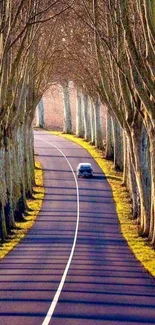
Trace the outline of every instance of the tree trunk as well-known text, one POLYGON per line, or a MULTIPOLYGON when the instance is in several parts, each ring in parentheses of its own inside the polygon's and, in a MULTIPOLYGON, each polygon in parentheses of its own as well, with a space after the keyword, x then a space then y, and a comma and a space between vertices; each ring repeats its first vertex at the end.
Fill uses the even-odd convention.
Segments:
POLYGON ((94 105, 93 100, 90 99, 90 118, 91 134, 91 142, 94 146, 95 144, 95 118, 94 109, 94 105))
POLYGON ((44 128, 45 123, 44 122, 44 105, 42 97, 41 99, 37 106, 37 116, 36 127, 43 128, 44 128))
POLYGON ((99 98, 97 97, 94 103, 94 108, 95 124, 95 146, 100 149, 103 149, 103 138, 101 124, 100 107, 100 105, 99 98))
POLYGON ((128 186, 128 182, 129 166, 128 167, 129 162, 128 152, 127 143, 128 143, 127 140, 127 136, 124 130, 123 131, 123 154, 124 152, 123 157, 123 185, 128 186))
POLYGON ((146 131, 143 127, 139 128, 137 123, 131 135, 130 146, 130 152, 134 155, 134 159, 132 158, 132 162, 135 160, 133 165, 134 167, 139 194, 140 196, 140 233, 145 236, 148 236, 149 231, 150 219, 150 199, 149 201, 150 193, 150 168, 149 147, 149 143, 146 131))
POLYGON ((25 187, 26 196, 27 194, 29 198, 30 197, 31 197, 33 192, 34 178, 34 143, 32 127, 29 121, 27 121, 25 122, 24 131, 24 144, 25 150, 24 154, 25 168, 25 180, 24 180, 26 185, 25 186, 23 181, 23 184, 25 187))
POLYGON ((7 138, 7 145, 5 148, 5 175, 6 185, 7 201, 4 209, 6 221, 6 227, 8 232, 10 232, 15 226, 14 214, 13 199, 13 176, 15 172, 14 167, 14 163, 13 158, 14 160, 13 153, 13 144, 11 144, 11 142, 9 138, 7 138))
POLYGON ((0 237, 2 242, 4 242, 7 236, 6 222, 5 217, 4 208, 0 202, 0 237))
POLYGON ((5 217, 4 208, 6 204, 7 200, 7 191, 6 187, 5 170, 5 150, 4 146, 1 146, 0 151, 0 237, 2 241, 4 241, 7 235, 6 221, 5 217))
POLYGON ((69 86, 68 82, 67 82, 62 85, 63 90, 63 94, 64 110, 64 121, 63 132, 67 134, 72 134, 72 123, 71 114, 70 101, 69 90, 69 86))
POLYGON ((124 160, 123 179, 123 184, 126 185, 127 188, 130 194, 130 196, 132 200, 132 211, 133 219, 135 219, 139 217, 140 215, 140 198, 134 170, 131 159, 131 155, 128 138, 127 137, 125 133, 124 134, 124 160))
POLYGON ((155 129, 151 130, 149 134, 150 146, 150 157, 151 175, 151 206, 150 221, 149 238, 149 239, 154 247, 155 247, 155 141, 154 130, 155 129))
POLYGON ((18 128, 16 136, 16 144, 17 148, 16 150, 17 156, 16 169, 17 167, 15 174, 16 180, 14 180, 15 196, 15 204, 16 202, 15 209, 15 220, 22 221, 23 219, 23 214, 26 207, 26 199, 25 188, 26 184, 27 176, 25 168, 25 158, 24 154, 25 150, 24 133, 24 124, 21 124, 18 128))
POLYGON ((129 166, 128 164, 129 170, 129 190, 131 195, 132 201, 132 213, 133 219, 139 219, 140 217, 140 197, 138 188, 136 178, 135 172, 133 167, 131 161, 130 153, 128 151, 129 161, 128 159, 129 166))
POLYGON ((105 157, 107 159, 113 159, 114 157, 114 142, 112 128, 112 123, 111 116, 108 111, 108 110, 107 108, 106 115, 106 140, 105 157))
POLYGON ((90 111, 89 102, 89 98, 87 94, 83 94, 82 98, 83 100, 83 109, 84 125, 84 138, 89 141, 90 139, 91 141, 91 135, 90 120, 90 111))
POLYGON ((84 136, 84 124, 83 119, 82 102, 81 91, 77 89, 77 94, 76 111, 76 136, 79 137, 83 138, 84 136))
POLYGON ((113 114, 112 119, 113 134, 114 144, 114 166, 116 170, 123 171, 123 137, 122 130, 115 116, 113 114))

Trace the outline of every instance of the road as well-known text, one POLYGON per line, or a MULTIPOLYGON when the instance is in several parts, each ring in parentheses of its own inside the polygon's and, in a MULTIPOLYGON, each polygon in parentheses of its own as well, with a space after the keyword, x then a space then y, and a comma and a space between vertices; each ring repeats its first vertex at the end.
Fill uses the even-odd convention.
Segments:
POLYGON ((155 281, 143 268, 129 249, 121 234, 111 190, 104 175, 91 156, 81 147, 63 138, 40 131, 35 131, 35 151, 44 168, 44 183, 46 191, 43 205, 36 222, 22 242, 0 262, 0 325, 7 325, 97 325, 101 324, 112 325, 124 325, 155 324, 155 281), (74 172, 78 163, 83 161, 91 162, 96 175, 91 179, 76 179, 74 172))

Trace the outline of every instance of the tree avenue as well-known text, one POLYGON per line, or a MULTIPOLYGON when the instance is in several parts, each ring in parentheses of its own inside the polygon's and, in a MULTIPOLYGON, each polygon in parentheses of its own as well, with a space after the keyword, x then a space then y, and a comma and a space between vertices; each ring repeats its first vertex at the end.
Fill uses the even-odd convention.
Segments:
POLYGON ((32 125, 35 109, 38 104, 43 108, 40 101, 45 90, 55 83, 62 84, 64 99, 64 132, 72 133, 72 128, 68 85, 71 80, 77 90, 76 134, 95 144, 100 149, 103 145, 102 132, 100 122, 100 103, 106 105, 107 111, 106 157, 114 160, 114 167, 123 171, 123 181, 131 196, 133 208, 133 218, 137 220, 139 234, 146 237, 155 247, 155 100, 155 74, 154 65, 155 43, 155 0, 92 0, 69 1, 61 0, 54 1, 8 0, 0 2, 1 35, 0 102, 0 228, 0 239, 4 240, 15 225, 16 219, 21 220, 26 206, 26 198, 32 195, 32 189, 34 182, 34 166, 32 125))

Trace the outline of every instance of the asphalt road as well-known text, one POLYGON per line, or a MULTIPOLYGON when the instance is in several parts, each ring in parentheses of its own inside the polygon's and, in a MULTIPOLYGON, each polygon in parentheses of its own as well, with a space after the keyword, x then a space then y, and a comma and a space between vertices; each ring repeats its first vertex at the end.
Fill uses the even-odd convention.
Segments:
POLYGON ((96 325, 100 324, 113 325, 124 325, 155 324, 155 281, 143 268, 130 251, 121 234, 111 190, 102 172, 90 155, 83 149, 77 145, 65 139, 51 135, 37 130, 35 134, 35 151, 44 167, 44 183, 46 190, 44 202, 36 223, 22 242, 0 262, 0 325, 45 325, 49 324, 56 325, 96 325), (78 185, 74 173, 79 162, 91 162, 96 175, 91 179, 78 179, 78 185))

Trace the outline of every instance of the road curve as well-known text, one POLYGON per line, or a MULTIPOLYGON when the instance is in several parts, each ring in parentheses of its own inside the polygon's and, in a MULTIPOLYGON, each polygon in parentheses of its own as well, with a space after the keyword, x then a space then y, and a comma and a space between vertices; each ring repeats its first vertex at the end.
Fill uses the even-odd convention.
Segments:
POLYGON ((58 325, 96 325, 100 324, 113 325, 126 325, 155 324, 155 280, 143 268, 130 251, 121 234, 111 190, 102 172, 93 159, 83 148, 63 138, 52 135, 42 131, 35 131, 35 151, 44 168, 45 197, 41 211, 35 224, 21 243, 0 262, 0 325, 43 325, 47 324, 58 325), (91 162, 96 175, 91 179, 78 179, 79 197, 79 221, 77 212, 78 200, 78 191, 74 174, 77 164, 84 161, 91 162), (52 313, 47 313, 55 301, 52 313), (62 278, 64 281, 60 289, 62 278))

